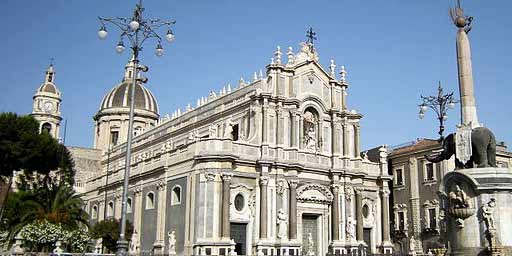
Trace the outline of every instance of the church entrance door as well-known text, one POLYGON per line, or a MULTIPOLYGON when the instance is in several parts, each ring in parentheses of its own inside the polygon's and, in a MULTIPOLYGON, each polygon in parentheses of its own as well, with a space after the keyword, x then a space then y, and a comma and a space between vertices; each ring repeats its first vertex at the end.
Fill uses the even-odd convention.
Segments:
POLYGON ((246 234, 247 224, 243 223, 231 223, 230 226, 231 235, 230 233, 231 240, 232 238, 236 244, 235 245, 235 252, 239 255, 245 255, 246 253, 246 234))
POLYGON ((318 220, 319 216, 315 215, 303 215, 302 218, 302 255, 311 255, 310 252, 312 252, 312 255, 318 255, 319 240, 318 237, 319 233, 318 232, 318 220))
POLYGON ((370 228, 364 228, 363 231, 363 239, 366 244, 367 249, 368 247, 367 252, 369 252, 370 251, 372 247, 371 232, 372 229, 370 228))

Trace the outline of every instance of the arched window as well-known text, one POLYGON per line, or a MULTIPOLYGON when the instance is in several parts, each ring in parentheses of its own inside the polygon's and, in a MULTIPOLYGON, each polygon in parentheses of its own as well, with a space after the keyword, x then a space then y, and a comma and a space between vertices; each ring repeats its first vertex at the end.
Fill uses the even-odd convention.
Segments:
POLYGON ((132 211, 132 200, 131 198, 127 198, 127 206, 126 211, 127 213, 131 213, 132 211))
POLYGON ((316 151, 319 146, 319 116, 317 111, 314 108, 310 107, 305 110, 303 117, 303 134, 304 148, 310 150, 316 151))
POLYGON ((92 219, 96 219, 97 217, 98 210, 97 205, 94 205, 92 208, 91 217, 92 219))
POLYGON ((146 196, 146 205, 145 203, 146 207, 144 208, 149 209, 154 209, 154 194, 153 192, 149 192, 146 196))
POLYGON ((52 126, 50 123, 44 123, 41 127, 41 134, 42 132, 46 132, 50 134, 51 134, 52 126))
POLYGON ((111 200, 108 204, 107 211, 107 217, 112 217, 114 213, 114 204, 111 200))
POLYGON ((177 205, 181 204, 181 195, 182 197, 181 191, 181 187, 178 185, 177 185, 173 187, 172 192, 171 201, 171 205, 177 205))

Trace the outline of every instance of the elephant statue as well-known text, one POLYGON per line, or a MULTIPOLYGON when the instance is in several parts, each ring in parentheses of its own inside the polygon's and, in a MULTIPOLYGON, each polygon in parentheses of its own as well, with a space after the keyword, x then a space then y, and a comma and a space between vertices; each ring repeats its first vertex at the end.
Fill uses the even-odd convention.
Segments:
MULTIPOLYGON (((483 127, 478 127, 471 130, 471 139, 472 155, 468 162, 464 164, 455 157, 456 169, 473 168, 496 167, 496 142, 494 134, 487 128, 483 127)), ((452 133, 442 140, 442 150, 425 156, 428 161, 437 163, 441 161, 450 159, 456 152, 455 134, 452 133)))

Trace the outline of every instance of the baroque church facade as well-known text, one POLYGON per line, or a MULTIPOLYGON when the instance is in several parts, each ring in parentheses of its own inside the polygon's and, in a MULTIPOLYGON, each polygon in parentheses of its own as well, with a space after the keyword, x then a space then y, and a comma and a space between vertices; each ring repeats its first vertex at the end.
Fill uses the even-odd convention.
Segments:
MULTIPOLYGON (((388 173, 385 148, 379 151, 379 160, 373 163, 360 154, 360 121, 363 115, 347 107, 348 87, 345 70, 342 65, 338 76, 334 60, 326 70, 319 63, 318 54, 312 43, 302 43, 296 53, 290 47, 285 55, 278 47, 265 73, 255 74, 251 83, 241 79, 236 88, 226 87, 198 100, 196 108, 188 105, 184 111, 179 110, 160 119, 156 97, 142 84, 136 84, 134 135, 127 205, 127 218, 134 226, 134 234, 131 238, 130 252, 148 252, 190 255, 318 255, 356 252, 363 249, 368 253, 392 252, 389 225, 389 184, 393 179, 388 173)), ((129 61, 122 82, 106 94, 94 119, 95 127, 94 149, 87 151, 98 164, 83 167, 82 191, 92 224, 107 218, 120 218, 128 120, 133 67, 129 61)))

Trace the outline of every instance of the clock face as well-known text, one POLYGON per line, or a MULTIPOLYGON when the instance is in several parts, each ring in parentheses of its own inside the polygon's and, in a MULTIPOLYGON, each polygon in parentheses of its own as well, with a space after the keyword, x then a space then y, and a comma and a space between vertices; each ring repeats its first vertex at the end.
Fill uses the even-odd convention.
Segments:
POLYGON ((45 102, 43 107, 45 112, 52 112, 53 108, 53 103, 49 101, 47 101, 45 102))

